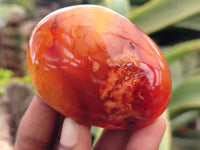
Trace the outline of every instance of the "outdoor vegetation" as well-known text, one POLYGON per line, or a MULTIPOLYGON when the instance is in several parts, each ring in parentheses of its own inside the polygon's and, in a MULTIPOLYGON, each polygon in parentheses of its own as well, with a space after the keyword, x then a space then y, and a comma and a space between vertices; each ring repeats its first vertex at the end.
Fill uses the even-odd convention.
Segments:
MULTIPOLYGON (((200 61, 200 0, 73 0, 24 0, 0 0, 0 134, 2 129, 2 122, 6 120, 1 117, 7 113, 14 115, 15 119, 8 119, 9 131, 10 135, 8 145, 11 150, 18 124, 20 119, 27 107, 31 98, 35 92, 28 74, 26 70, 26 51, 28 40, 32 30, 39 20, 52 11, 61 7, 79 4, 95 4, 105 6, 119 13, 129 19, 146 33, 158 44, 170 66, 172 85, 172 95, 170 103, 163 115, 167 121, 167 129, 160 146, 160 150, 200 150, 200 61), (10 108, 14 108, 14 106, 7 107, 7 103, 11 103, 20 108, 11 111, 10 108), (21 98, 16 98, 16 92, 21 90, 21 98), (1 110, 6 106, 6 112, 1 110)), ((91 132, 94 142, 97 140, 102 130, 101 128, 93 127, 91 132)))

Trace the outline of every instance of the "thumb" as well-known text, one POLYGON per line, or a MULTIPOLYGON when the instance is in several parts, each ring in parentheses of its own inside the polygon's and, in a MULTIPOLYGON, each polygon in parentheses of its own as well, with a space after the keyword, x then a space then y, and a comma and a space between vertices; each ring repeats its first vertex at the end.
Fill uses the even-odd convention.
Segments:
POLYGON ((60 143, 57 150, 90 150, 91 148, 91 142, 90 127, 85 125, 79 124, 78 124, 69 118, 65 118, 62 129, 61 134, 60 143))
POLYGON ((165 131, 166 125, 166 123, 163 117, 159 117, 155 122, 150 125, 138 130, 134 131, 133 132, 128 143, 127 148, 129 150, 129 149, 138 150, 158 150, 161 140, 165 131))

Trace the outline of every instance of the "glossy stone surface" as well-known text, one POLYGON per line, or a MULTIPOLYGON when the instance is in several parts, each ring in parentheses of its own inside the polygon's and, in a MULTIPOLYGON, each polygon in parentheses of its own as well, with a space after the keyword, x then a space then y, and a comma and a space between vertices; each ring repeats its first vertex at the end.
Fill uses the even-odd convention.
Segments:
POLYGON ((153 122, 164 110, 169 102, 171 92, 171 88, 168 65, 156 44, 144 33, 135 25, 125 18, 110 10, 99 6, 85 5, 65 8, 54 12, 45 17, 34 29, 29 42, 27 53, 27 68, 33 83, 38 93, 46 102, 60 113, 73 119, 78 122, 109 128, 135 128, 142 127, 153 122))

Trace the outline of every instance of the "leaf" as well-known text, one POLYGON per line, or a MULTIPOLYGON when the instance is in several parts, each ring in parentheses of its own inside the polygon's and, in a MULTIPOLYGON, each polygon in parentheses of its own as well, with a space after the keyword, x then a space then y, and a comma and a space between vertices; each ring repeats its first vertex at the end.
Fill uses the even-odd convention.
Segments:
POLYGON ((200 0, 150 0, 152 1, 148 2, 142 6, 137 8, 136 10, 132 10, 127 17, 129 19, 133 22, 145 32, 148 34, 152 33, 167 27, 187 18, 196 14, 200 12, 200 0))
POLYGON ((0 99, 1 97, 5 91, 5 88, 6 86, 10 81, 12 77, 13 73, 11 70, 5 69, 0 68, 0 99))
POLYGON ((193 110, 195 111, 184 112, 186 113, 181 114, 173 119, 171 121, 171 126, 173 131, 179 129, 179 128, 193 120, 199 116, 199 111, 197 110, 193 110))
POLYGON ((166 122, 166 129, 163 137, 160 144, 159 149, 160 150, 171 150, 171 141, 172 143, 171 139, 172 141, 171 137, 172 137, 171 133, 171 129, 169 117, 169 113, 167 109, 163 114, 162 116, 163 116, 166 122))
POLYGON ((197 40, 193 40, 185 42, 184 42, 177 44, 174 46, 170 48, 163 51, 162 51, 168 63, 171 63, 176 60, 184 56, 189 53, 197 51, 200 51, 200 39, 195 39, 197 40))
POLYGON ((8 4, 13 4, 11 5, 15 4, 24 8, 30 11, 33 11, 35 7, 35 3, 34 0, 5 0, 5 3, 8 4))
POLYGON ((87 0, 85 1, 89 4, 98 4, 100 0, 87 0))
MULTIPOLYGON (((13 72, 11 70, 7 69, 0 68, 0 99, 1 97, 5 91, 7 84, 11 83, 9 82, 25 83, 29 83, 29 85, 32 85, 32 81, 31 81, 30 77, 27 72, 26 72, 25 76, 21 77, 13 77, 13 72)), ((34 88, 32 92, 34 92, 35 94, 35 92, 34 88)))
POLYGON ((93 144, 92 145, 93 148, 100 137, 103 131, 103 128, 99 127, 96 127, 96 131, 97 129, 96 133, 93 144))
POLYGON ((188 77, 176 86, 173 91, 172 94, 171 100, 168 106, 170 113, 170 115, 171 119, 175 118, 175 117, 184 112, 195 109, 200 109, 200 75, 194 75, 196 76, 192 76, 188 77))
POLYGON ((200 74, 200 67, 196 67, 196 68, 191 70, 189 73, 189 75, 196 75, 200 74))
POLYGON ((6 79, 8 78, 9 79, 12 77, 13 73, 11 70, 5 69, 0 68, 0 80, 7 78, 6 79))
POLYGON ((131 5, 140 5, 145 3, 149 1, 150 0, 130 0, 131 5))
POLYGON ((109 8, 115 11, 124 16, 128 14, 130 10, 130 5, 129 0, 104 0, 104 5, 109 8))
POLYGON ((187 18, 182 21, 177 23, 175 26, 183 28, 186 28, 194 30, 200 31, 200 13, 196 14, 193 16, 187 18))
POLYGON ((1 4, 0 7, 0 28, 4 27, 5 25, 6 27, 7 22, 9 19, 11 14, 11 10, 9 6, 4 4, 1 4))
POLYGON ((200 55, 197 54, 199 53, 192 53, 185 55, 183 58, 179 59, 178 59, 172 63, 169 64, 171 77, 172 89, 172 90, 187 77, 192 75, 196 75, 200 74, 199 62, 200 55))

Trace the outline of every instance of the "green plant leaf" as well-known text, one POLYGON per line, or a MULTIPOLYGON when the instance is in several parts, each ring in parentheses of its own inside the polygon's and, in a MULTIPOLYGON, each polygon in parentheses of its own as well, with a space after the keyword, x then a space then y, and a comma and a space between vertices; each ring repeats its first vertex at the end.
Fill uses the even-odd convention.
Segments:
POLYGON ((131 5, 140 5, 145 3, 151 0, 130 0, 131 5))
POLYGON ((171 100, 168 106, 170 113, 170 115, 171 119, 175 118, 175 117, 184 112, 195 109, 200 109, 200 75, 196 75, 194 76, 190 76, 188 77, 176 86, 173 91, 172 94, 171 100))
POLYGON ((196 14, 195 15, 185 19, 182 21, 177 23, 175 26, 183 28, 186 28, 194 30, 200 31, 200 13, 196 14))
POLYGON ((137 8, 136 10, 132 10, 132 12, 127 15, 128 20, 129 19, 133 22, 145 32, 148 34, 152 33, 167 27, 187 18, 196 14, 200 12, 200 1, 198 0, 150 0, 152 1, 146 3, 142 6, 137 8))
POLYGON ((179 129, 179 128, 193 120, 199 116, 199 111, 197 110, 192 110, 194 111, 189 111, 181 114, 171 120, 171 126, 173 131, 179 129))
POLYGON ((1 4, 0 7, 0 28, 4 27, 7 23, 7 22, 9 19, 11 14, 11 10, 9 6, 4 4, 1 4))
POLYGON ((169 113, 167 109, 162 115, 164 118, 166 122, 166 129, 163 137, 160 144, 159 149, 160 150, 171 150, 171 146, 172 142, 171 144, 172 140, 171 137, 172 137, 171 133, 171 129, 169 117, 169 113))
POLYGON ((34 0, 5 0, 5 2, 3 3, 9 4, 13 4, 11 5, 15 4, 20 6, 28 10, 33 11, 35 7, 35 3, 34 0))
POLYGON ((7 78, 6 79, 8 78, 9 79, 12 77, 13 73, 11 70, 5 69, 0 68, 0 80, 7 78))
POLYGON ((180 43, 175 45, 170 48, 163 51, 162 51, 168 63, 171 63, 177 59, 178 59, 184 56, 189 53, 197 51, 200 51, 200 39, 195 39, 197 40, 193 40, 185 42, 180 43))
POLYGON ((96 133, 94 141, 92 146, 93 148, 100 137, 104 129, 100 127, 96 127, 96 133))
POLYGON ((5 88, 6 86, 10 81, 12 77, 13 73, 11 70, 5 69, 0 68, 0 99, 1 97, 5 91, 5 88))
MULTIPOLYGON (((32 82, 29 75, 28 74, 27 72, 23 77, 13 77, 13 72, 11 70, 7 69, 0 68, 0 99, 1 97, 5 91, 6 87, 10 82, 25 83, 29 83, 29 85, 32 85, 32 82)), ((31 91, 34 92, 35 92, 35 90, 31 91)))
POLYGON ((129 0, 104 0, 104 5, 109 8, 115 11, 124 16, 128 14, 130 10, 130 4, 129 0))
POLYGON ((89 4, 98 4, 100 0, 87 0, 85 1, 89 4))
POLYGON ((196 67, 196 68, 191 70, 189 73, 189 75, 196 75, 200 74, 200 67, 196 67))

